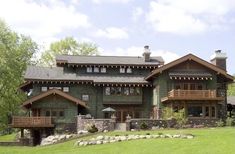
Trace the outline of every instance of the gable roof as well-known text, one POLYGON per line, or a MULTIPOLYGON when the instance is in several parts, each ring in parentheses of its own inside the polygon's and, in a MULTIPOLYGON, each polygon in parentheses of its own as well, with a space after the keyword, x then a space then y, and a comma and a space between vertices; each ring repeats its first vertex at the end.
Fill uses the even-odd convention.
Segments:
POLYGON ((26 107, 36 101, 46 97, 50 95, 54 95, 56 94, 65 98, 68 100, 72 101, 73 102, 77 104, 75 105, 80 105, 86 108, 88 108, 88 107, 85 102, 81 101, 81 100, 70 95, 61 91, 56 89, 51 89, 53 90, 49 90, 46 92, 41 93, 38 95, 34 96, 31 98, 25 101, 22 106, 26 107))
POLYGON ((159 56, 157 57, 150 57, 150 61, 146 62, 145 63, 144 57, 120 56, 91 56, 73 55, 57 55, 56 58, 56 62, 58 63, 62 62, 63 63, 73 64, 90 65, 157 65, 161 64, 161 66, 164 62, 163 58, 159 56))
MULTIPOLYGON (((63 69, 63 67, 44 67, 32 66, 28 66, 24 77, 26 81, 37 80, 37 81, 41 80, 50 81, 88 81, 96 83, 131 83, 135 84, 134 83, 148 84, 148 83, 144 78, 145 76, 143 75, 127 76, 118 76, 102 74, 98 75, 94 74, 86 74, 84 75, 80 74, 76 74, 76 72, 65 73, 63 69)), ((21 88, 27 85, 27 82, 21 86, 21 88)))
POLYGON ((188 54, 188 55, 182 57, 176 60, 162 66, 163 67, 156 68, 158 69, 153 70, 151 74, 145 78, 147 80, 153 77, 153 76, 158 74, 179 64, 184 62, 188 60, 192 60, 212 70, 222 75, 230 81, 233 81, 234 79, 234 77, 228 74, 227 73, 226 71, 206 61, 192 54, 188 54))

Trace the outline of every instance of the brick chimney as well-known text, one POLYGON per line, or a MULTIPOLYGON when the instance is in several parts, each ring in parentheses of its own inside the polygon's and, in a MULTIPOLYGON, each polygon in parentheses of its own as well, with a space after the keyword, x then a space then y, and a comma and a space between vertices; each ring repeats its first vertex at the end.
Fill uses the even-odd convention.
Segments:
POLYGON ((145 62, 149 62, 150 60, 150 55, 151 53, 148 45, 144 46, 144 51, 143 55, 145 62))
POLYGON ((220 68, 224 69, 226 72, 226 61, 227 57, 225 52, 224 54, 221 50, 216 50, 215 52, 211 57, 211 63, 219 67, 220 68))

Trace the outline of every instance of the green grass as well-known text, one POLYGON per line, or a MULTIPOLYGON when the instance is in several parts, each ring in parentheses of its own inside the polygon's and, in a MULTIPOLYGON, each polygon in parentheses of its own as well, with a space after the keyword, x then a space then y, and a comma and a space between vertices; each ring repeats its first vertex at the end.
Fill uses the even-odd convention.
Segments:
POLYGON ((0 142, 3 141, 14 141, 15 139, 16 134, 14 132, 13 134, 0 136, 0 142))
MULTIPOLYGON (((74 146, 75 140, 70 141, 63 143, 49 146, 39 147, 0 147, 0 154, 12 154, 16 153, 23 154, 58 154, 71 154, 75 153, 84 154, 130 154, 157 154, 219 154, 230 154, 235 153, 235 145, 234 147, 235 139, 235 128, 228 128, 202 129, 197 129, 175 130, 164 130, 152 131, 130 132, 110 132, 105 134, 110 135, 117 135, 115 134, 123 135, 132 133, 139 134, 144 134, 148 133, 152 134, 156 134, 160 132, 173 134, 180 133, 190 133, 196 136, 194 139, 168 139, 146 139, 130 141, 125 141, 116 143, 101 145, 97 145, 82 147, 74 146)), ((90 138, 89 136, 85 138, 90 138)))

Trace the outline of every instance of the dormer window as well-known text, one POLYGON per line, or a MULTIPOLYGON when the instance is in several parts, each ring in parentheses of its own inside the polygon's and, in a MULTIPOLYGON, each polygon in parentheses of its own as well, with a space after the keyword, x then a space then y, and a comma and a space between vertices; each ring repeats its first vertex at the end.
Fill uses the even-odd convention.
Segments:
POLYGON ((95 73, 99 73, 99 67, 94 67, 94 71, 95 73))
POLYGON ((125 73, 125 68, 120 68, 120 73, 125 73))
POLYGON ((87 73, 91 73, 92 71, 92 67, 87 67, 86 70, 87 73))
POLYGON ((101 71, 99 72, 103 73, 106 73, 106 68, 105 67, 101 67, 101 71))
POLYGON ((132 73, 132 69, 131 68, 127 68, 126 73, 132 73))
POLYGON ((46 87, 41 87, 41 91, 44 92, 45 92, 49 89, 46 87))

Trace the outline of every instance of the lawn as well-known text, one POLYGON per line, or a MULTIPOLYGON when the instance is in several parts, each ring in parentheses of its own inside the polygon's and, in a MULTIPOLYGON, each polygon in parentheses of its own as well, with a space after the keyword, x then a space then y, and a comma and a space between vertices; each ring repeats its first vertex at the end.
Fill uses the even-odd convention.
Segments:
POLYGON ((16 134, 14 132, 13 134, 0 136, 0 142, 3 141, 14 141, 15 139, 16 134))
POLYGON ((194 139, 157 139, 146 139, 130 141, 125 141, 116 143, 101 145, 95 145, 91 146, 81 147, 74 146, 75 140, 70 141, 63 143, 49 146, 39 147, 0 147, 0 154, 12 154, 16 153, 23 154, 55 154, 72 154, 70 153, 89 154, 136 154, 173 154, 230 154, 235 153, 235 145, 234 147, 235 139, 235 128, 218 128, 196 129, 174 130, 143 131, 139 132, 110 132, 106 135, 127 134, 133 133, 138 134, 144 134, 148 133, 152 134, 156 134, 160 132, 165 134, 166 133, 174 134, 179 133, 190 133, 196 136, 194 139))

